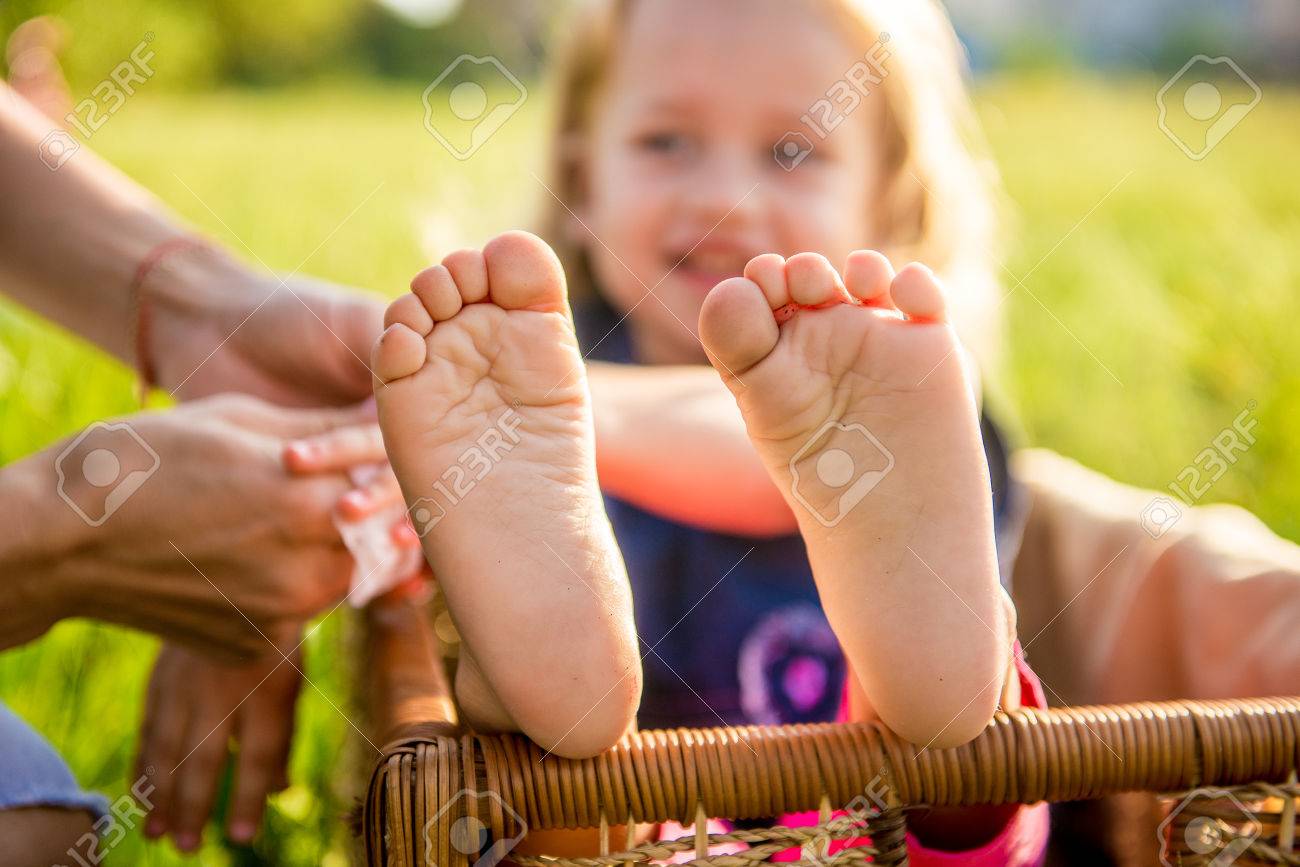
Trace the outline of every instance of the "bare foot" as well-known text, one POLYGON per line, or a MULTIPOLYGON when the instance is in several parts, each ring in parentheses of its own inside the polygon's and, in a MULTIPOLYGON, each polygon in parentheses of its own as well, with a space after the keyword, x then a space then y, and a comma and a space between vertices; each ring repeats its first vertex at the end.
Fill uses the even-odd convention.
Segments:
POLYGON ((998 578, 988 471, 981 440, 977 407, 940 286, 929 269, 912 264, 897 275, 882 255, 861 250, 848 257, 844 283, 823 256, 761 256, 749 262, 744 277, 726 280, 711 291, 700 314, 700 334, 706 351, 737 399, 753 443, 796 514, 827 615, 871 704, 885 723, 912 742, 946 746, 968 741, 991 720, 1008 665, 1013 625, 998 578))
POLYGON ((411 292, 389 306, 385 330, 373 353, 378 411, 386 449, 469 656, 457 670, 456 695, 471 726, 519 729, 547 749, 568 757, 590 756, 613 744, 632 723, 639 698, 641 678, 627 577, 605 513, 597 483, 589 396, 558 259, 540 239, 520 231, 495 237, 483 250, 457 251, 413 279, 411 292))

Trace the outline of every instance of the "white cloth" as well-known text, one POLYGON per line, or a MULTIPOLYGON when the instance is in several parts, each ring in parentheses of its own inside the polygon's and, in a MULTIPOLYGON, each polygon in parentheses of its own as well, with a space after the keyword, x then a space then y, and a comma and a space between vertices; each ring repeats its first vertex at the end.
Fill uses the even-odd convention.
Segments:
MULTIPOLYGON (((334 513, 334 523, 355 562, 347 600, 355 608, 362 608, 373 599, 393 589, 418 572, 423 566, 423 552, 419 546, 405 547, 398 545, 392 536, 392 528, 405 517, 406 511, 404 503, 399 502, 359 521, 349 521, 334 513)), ((386 464, 356 466, 348 472, 354 485, 365 486, 381 471, 386 470, 386 464)))

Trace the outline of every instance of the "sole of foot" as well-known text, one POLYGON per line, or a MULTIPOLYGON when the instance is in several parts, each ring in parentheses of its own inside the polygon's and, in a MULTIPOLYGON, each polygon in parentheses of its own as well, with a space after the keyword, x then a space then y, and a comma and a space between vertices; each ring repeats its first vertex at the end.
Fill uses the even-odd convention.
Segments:
POLYGON ((915 743, 948 746, 970 740, 991 720, 1007 669, 1013 628, 998 577, 988 470, 981 439, 978 408, 961 345, 948 321, 943 291, 934 274, 914 264, 896 274, 886 258, 869 250, 851 254, 841 276, 822 255, 761 256, 749 262, 744 276, 721 282, 707 297, 700 316, 700 333, 706 352, 737 400, 752 442, 797 516, 826 612, 870 705, 888 726, 915 743))
POLYGON ((548 245, 528 233, 512 232, 495 238, 482 249, 457 251, 413 278, 411 292, 392 302, 372 357, 378 412, 386 448, 425 551, 463 641, 456 682, 457 699, 468 722, 478 729, 518 729, 551 752, 570 757, 589 756, 615 743, 633 721, 642 683, 627 577, 604 510, 596 478, 591 410, 584 366, 576 343, 561 266, 548 245))

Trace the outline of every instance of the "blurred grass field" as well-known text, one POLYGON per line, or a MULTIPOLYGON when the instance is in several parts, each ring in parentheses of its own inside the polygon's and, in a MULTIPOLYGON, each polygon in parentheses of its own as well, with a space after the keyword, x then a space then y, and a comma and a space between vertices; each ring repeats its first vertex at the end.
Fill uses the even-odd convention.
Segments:
MULTIPOLYGON (((1022 445, 1048 446, 1126 482, 1162 488, 1253 400, 1258 441, 1204 498, 1242 504, 1293 541, 1300 535, 1300 341, 1295 340, 1300 291, 1300 170, 1293 159, 1300 136, 1300 90, 1267 84, 1261 104, 1202 162, 1189 160, 1157 128, 1154 97, 1160 81, 1023 78, 986 81, 977 91, 980 111, 1005 183, 1011 216, 1005 262, 1007 343, 1003 369, 989 376, 1022 445)), ((545 100, 535 98, 468 162, 456 162, 424 131, 419 90, 346 82, 303 89, 176 95, 141 92, 95 135, 90 144, 191 222, 249 258, 393 295, 432 256, 528 221, 543 192, 533 176, 543 162, 545 100)), ((116 628, 72 621, 37 642, 0 656, 0 697, 54 742, 84 785, 118 796, 127 789, 146 679, 157 643, 116 628)), ((184 860, 167 844, 146 844, 136 830, 110 853, 109 865, 345 864, 351 847, 342 820, 353 784, 340 757, 356 735, 328 700, 308 686, 302 692, 289 791, 274 799, 265 833, 253 850, 227 850, 211 832, 198 859, 184 860)), ((0 307, 0 460, 9 462, 67 436, 96 419, 134 410, 133 380, 125 368, 6 304, 0 307)), ((343 712, 352 713, 341 609, 329 618, 306 646, 308 676, 343 712)))

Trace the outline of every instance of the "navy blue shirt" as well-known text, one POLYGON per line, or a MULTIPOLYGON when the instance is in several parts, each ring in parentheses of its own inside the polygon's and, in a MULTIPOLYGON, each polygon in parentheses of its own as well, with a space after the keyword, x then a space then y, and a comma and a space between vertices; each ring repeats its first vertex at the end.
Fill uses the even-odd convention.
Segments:
MULTIPOLYGON (((797 534, 773 538, 750 538, 715 532, 669 520, 608 495, 604 502, 629 573, 644 669, 644 692, 638 719, 641 728, 698 727, 751 724, 778 724, 833 720, 838 711, 848 668, 821 606, 802 538, 797 534)), ((598 299, 574 306, 578 337, 588 360, 628 363, 633 359, 628 331, 609 307, 598 299)), ((980 419, 990 466, 996 523, 1005 527, 1010 489, 1006 472, 1006 454, 996 428, 985 418, 980 419)))

